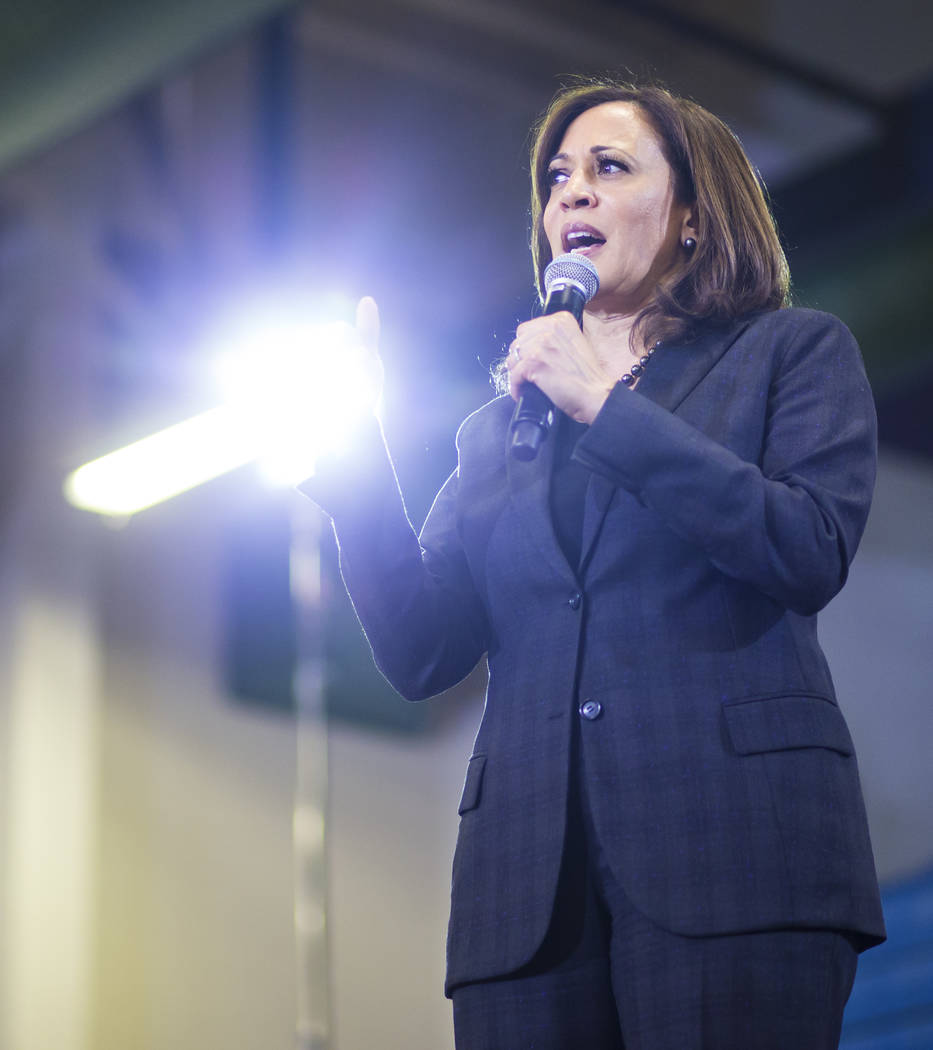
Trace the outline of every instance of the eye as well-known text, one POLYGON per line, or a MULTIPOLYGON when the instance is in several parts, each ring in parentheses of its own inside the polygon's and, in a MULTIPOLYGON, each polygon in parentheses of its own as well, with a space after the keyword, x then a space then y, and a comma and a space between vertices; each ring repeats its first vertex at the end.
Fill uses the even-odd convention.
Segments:
POLYGON ((620 172, 628 172, 630 169, 627 163, 620 159, 609 156, 600 156, 597 160, 597 169, 600 174, 616 174, 620 172))
POLYGON ((549 187, 553 187, 558 184, 564 182, 568 177, 566 172, 559 168, 553 167, 547 170, 545 177, 545 184, 549 187))

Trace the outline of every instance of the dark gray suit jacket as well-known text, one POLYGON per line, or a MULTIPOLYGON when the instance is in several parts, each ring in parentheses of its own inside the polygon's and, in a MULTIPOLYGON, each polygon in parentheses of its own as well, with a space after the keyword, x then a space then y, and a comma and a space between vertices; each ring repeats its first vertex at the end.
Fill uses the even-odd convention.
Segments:
POLYGON ((593 471, 586 498, 581 568, 573 572, 556 541, 549 511, 550 445, 530 464, 505 455, 512 401, 499 397, 467 419, 458 433, 459 466, 435 500, 418 543, 408 523, 388 456, 371 446, 365 480, 323 476, 302 486, 334 516, 345 580, 382 672, 405 697, 423 699, 453 685, 486 653, 490 675, 485 711, 465 777, 448 943, 448 986, 507 973, 529 960, 544 937, 551 913, 564 839, 572 719, 585 699, 598 700, 602 714, 581 724, 595 825, 616 876, 637 908, 659 925, 681 934, 706 935, 794 926, 852 930, 866 947, 885 937, 853 746, 816 635, 816 613, 840 590, 866 521, 874 479, 876 438, 873 403, 855 341, 838 319, 812 311, 782 309, 709 330, 692 343, 660 349, 634 393, 619 386, 576 447, 575 458, 593 471))

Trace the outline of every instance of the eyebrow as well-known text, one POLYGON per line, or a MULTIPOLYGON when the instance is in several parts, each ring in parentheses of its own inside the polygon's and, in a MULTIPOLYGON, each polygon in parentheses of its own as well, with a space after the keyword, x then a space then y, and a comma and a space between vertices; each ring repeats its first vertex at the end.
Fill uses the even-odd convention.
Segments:
MULTIPOLYGON (((603 145, 596 145, 589 148, 589 153, 592 155, 611 150, 628 154, 622 147, 603 145)), ((569 154, 563 152, 555 154, 551 157, 548 163, 549 165, 556 161, 561 161, 569 159, 569 154)))

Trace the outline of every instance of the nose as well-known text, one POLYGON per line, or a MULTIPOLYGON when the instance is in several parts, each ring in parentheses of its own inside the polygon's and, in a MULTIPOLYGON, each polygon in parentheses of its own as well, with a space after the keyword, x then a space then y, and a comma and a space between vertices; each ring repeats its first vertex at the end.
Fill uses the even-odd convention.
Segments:
POLYGON ((592 206, 595 202, 595 193, 591 182, 584 171, 578 168, 571 173, 563 185, 561 195, 561 206, 566 209, 592 206))

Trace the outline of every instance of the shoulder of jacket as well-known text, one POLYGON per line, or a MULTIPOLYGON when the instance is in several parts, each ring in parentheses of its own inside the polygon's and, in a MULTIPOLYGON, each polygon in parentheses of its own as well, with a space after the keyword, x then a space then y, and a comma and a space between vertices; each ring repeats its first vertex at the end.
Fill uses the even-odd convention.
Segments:
POLYGON ((788 339, 792 339, 805 332, 815 335, 827 335, 836 333, 848 339, 853 337, 845 324, 835 315, 817 309, 802 307, 787 307, 763 312, 746 317, 747 333, 752 334, 767 332, 773 335, 779 334, 788 339))
POLYGON ((819 382, 818 375, 841 370, 855 383, 866 383, 864 364, 858 343, 849 328, 836 315, 810 308, 790 307, 755 315, 746 319, 747 327, 737 341, 753 357, 759 357, 778 373, 797 368, 816 369, 813 382, 819 382))
POLYGON ((465 444, 480 443, 503 440, 514 411, 514 401, 507 395, 501 395, 486 403, 468 416, 461 424, 457 432, 456 439, 457 448, 462 451, 465 444))

